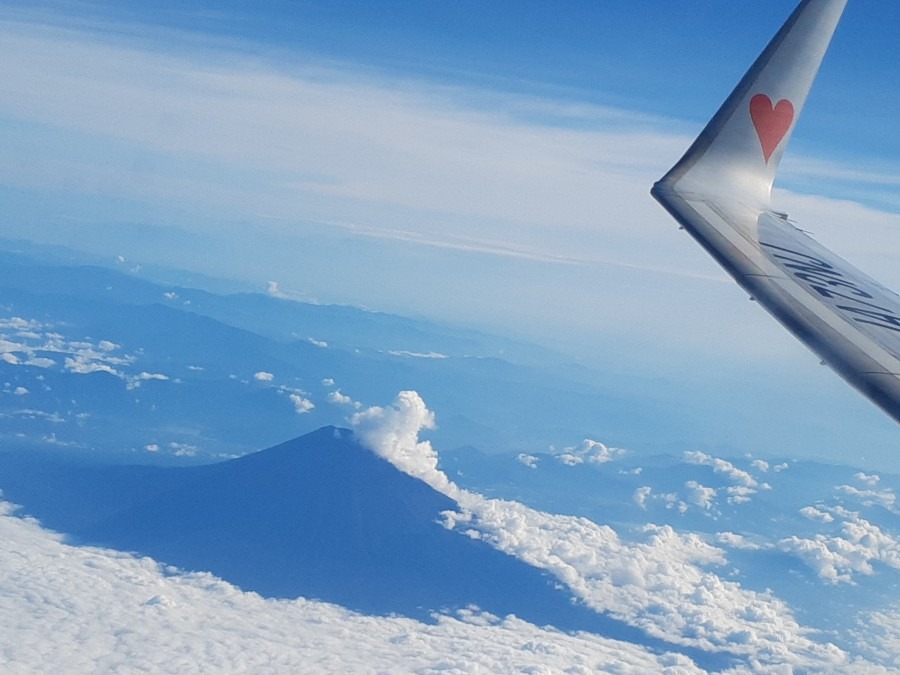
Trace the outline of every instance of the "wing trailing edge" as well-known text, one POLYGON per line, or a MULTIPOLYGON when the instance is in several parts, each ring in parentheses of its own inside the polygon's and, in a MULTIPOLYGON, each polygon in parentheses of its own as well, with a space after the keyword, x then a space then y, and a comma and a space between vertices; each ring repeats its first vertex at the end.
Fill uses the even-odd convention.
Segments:
POLYGON ((771 191, 778 165, 846 4, 846 0, 803 0, 801 2, 682 158, 653 186, 651 193, 752 297, 845 379, 900 423, 900 298, 793 226, 784 215, 770 209, 771 191))

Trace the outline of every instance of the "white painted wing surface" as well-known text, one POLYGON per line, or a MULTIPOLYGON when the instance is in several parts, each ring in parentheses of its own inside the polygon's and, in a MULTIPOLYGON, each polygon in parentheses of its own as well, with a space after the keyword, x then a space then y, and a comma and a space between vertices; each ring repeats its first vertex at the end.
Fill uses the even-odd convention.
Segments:
POLYGON ((781 157, 847 0, 803 0, 684 156, 652 189, 652 194, 731 275, 756 300, 852 385, 900 423, 900 297, 813 240, 770 207, 771 188, 781 157))

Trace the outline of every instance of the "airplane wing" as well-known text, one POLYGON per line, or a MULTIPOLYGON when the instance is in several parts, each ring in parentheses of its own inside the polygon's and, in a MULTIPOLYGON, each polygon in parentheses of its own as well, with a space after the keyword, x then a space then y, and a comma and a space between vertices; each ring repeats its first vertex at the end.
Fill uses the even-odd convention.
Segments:
POLYGON ((786 215, 770 209, 771 189, 780 160, 847 0, 803 0, 678 163, 652 187, 651 194, 754 299, 860 392, 900 423, 900 297, 829 251, 789 222, 786 215))

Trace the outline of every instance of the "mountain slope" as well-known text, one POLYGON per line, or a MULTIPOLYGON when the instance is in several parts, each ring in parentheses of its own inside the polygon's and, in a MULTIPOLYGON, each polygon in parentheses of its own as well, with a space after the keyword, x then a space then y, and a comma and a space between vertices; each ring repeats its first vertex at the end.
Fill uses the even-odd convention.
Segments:
POLYGON ((537 624, 593 631, 616 637, 647 639, 642 633, 576 604, 542 572, 479 541, 442 527, 440 513, 458 508, 455 502, 357 444, 349 431, 328 427, 264 451, 218 464, 177 468, 65 466, 42 459, 29 462, 13 455, 0 455, 0 484, 5 498, 25 505, 26 512, 41 519, 45 525, 71 534, 77 542, 134 551, 188 570, 207 571, 266 597, 315 597, 365 612, 430 618, 432 611, 461 609, 472 604, 500 616, 513 614, 537 624))

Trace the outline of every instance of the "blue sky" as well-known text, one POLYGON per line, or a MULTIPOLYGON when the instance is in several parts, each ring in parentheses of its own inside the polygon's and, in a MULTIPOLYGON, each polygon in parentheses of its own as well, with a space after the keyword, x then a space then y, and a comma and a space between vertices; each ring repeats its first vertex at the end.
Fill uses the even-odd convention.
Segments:
MULTIPOLYGON (((846 420, 837 443, 860 437, 885 457, 897 431, 750 302, 648 196, 649 185, 676 160, 793 7, 792 1, 743 2, 621 3, 571 2, 205 2, 96 2, 5 3, 0 10, 0 43, 8 57, 0 67, 0 215, 9 234, 137 261, 162 263, 244 280, 263 291, 270 280, 298 298, 347 303, 482 327, 550 344, 612 371, 655 375, 683 385, 718 425, 729 410, 719 403, 741 382, 749 415, 776 414, 773 391, 797 403, 801 429, 815 429, 824 412, 846 420)), ((894 32, 900 5, 851 1, 782 167, 778 203, 818 238, 892 288, 900 288, 900 203, 898 54, 894 32)))
MULTIPOLYGON (((326 58, 430 80, 470 83, 496 89, 536 91, 698 122, 721 98, 792 9, 793 0, 768 0, 730 3, 728 12, 713 1, 612 3, 577 1, 554 3, 502 0, 486 3, 477 0, 369 3, 354 1, 320 2, 277 0, 260 3, 237 0, 214 2, 82 2, 7 2, 7 14, 40 17, 59 24, 105 27, 105 33, 150 37, 161 50, 188 48, 200 34, 228 40, 232 49, 293 61, 326 58)), ((847 129, 834 109, 807 112, 806 134, 823 143, 812 134, 841 128, 836 148, 853 138, 853 148, 892 158, 882 139, 896 129, 878 129, 873 122, 890 120, 890 103, 900 100, 895 86, 898 48, 889 31, 878 28, 900 20, 900 10, 894 3, 851 3, 839 28, 827 69, 821 75, 822 98, 878 102, 872 108, 853 106, 862 123, 847 129)))

